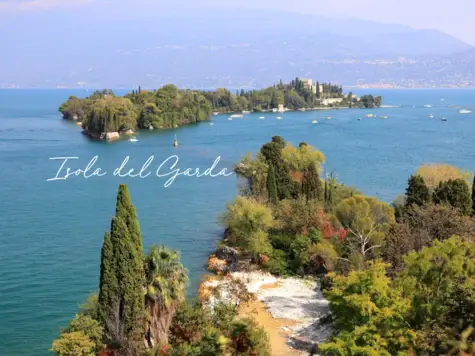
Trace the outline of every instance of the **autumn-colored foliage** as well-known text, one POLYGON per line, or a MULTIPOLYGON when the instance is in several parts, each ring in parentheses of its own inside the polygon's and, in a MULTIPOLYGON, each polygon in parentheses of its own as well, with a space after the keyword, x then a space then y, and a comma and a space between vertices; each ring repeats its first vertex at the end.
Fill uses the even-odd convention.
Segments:
POLYGON ((224 260, 218 259, 214 254, 209 257, 208 262, 208 270, 216 273, 219 274, 227 272, 228 268, 228 266, 226 260, 224 260))

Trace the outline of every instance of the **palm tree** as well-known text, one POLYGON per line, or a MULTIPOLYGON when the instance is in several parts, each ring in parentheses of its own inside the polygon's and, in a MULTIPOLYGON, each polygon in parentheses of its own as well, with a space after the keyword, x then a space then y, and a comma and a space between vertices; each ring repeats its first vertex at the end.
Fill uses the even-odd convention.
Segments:
POLYGON ((148 316, 148 323, 146 336, 149 346, 152 347, 158 343, 164 344, 168 342, 168 332, 173 316, 175 313, 177 305, 183 301, 185 297, 185 291, 188 284, 188 273, 186 269, 180 261, 180 257, 178 252, 163 246, 152 246, 149 253, 145 258, 145 264, 144 268, 146 277, 145 306, 148 316))

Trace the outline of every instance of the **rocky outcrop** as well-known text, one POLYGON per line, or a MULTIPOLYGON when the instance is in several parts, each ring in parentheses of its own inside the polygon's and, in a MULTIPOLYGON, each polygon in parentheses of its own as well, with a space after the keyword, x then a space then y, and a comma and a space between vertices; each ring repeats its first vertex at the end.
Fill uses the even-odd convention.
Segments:
POLYGON ((83 130, 83 134, 87 135, 88 136, 93 139, 104 140, 108 141, 112 141, 120 139, 120 134, 117 132, 98 133, 90 132, 87 130, 83 130))
POLYGON ((120 134, 117 132, 107 132, 106 134, 105 132, 104 138, 106 141, 110 141, 119 139, 120 138, 120 134))

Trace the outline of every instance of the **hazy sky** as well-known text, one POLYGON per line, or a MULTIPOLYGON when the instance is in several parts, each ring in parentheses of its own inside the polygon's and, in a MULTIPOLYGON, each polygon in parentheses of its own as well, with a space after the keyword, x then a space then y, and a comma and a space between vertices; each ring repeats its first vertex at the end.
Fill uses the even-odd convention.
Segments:
POLYGON ((0 13, 7 14, 11 18, 20 11, 51 11, 55 8, 61 8, 65 10, 79 7, 86 8, 92 13, 100 14, 105 17, 112 8, 127 14, 149 14, 155 12, 168 11, 170 6, 177 8, 202 7, 216 6, 223 7, 257 8, 274 9, 334 16, 358 18, 382 22, 402 24, 417 28, 434 28, 455 36, 475 46, 475 23, 472 18, 475 11, 475 0, 452 0, 448 1, 436 0, 327 0, 248 0, 230 1, 228 6, 224 0, 176 0, 171 4, 162 0, 0 0, 0 13))

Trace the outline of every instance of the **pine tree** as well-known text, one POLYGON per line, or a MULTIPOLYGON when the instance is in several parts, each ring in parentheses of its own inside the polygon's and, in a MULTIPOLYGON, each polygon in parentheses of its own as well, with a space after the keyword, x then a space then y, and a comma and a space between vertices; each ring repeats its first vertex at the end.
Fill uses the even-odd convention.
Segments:
POLYGON ((405 205, 406 209, 414 205, 421 206, 428 204, 431 200, 431 195, 430 197, 429 189, 426 185, 422 176, 418 175, 414 175, 409 178, 408 182, 408 186, 406 190, 406 197, 407 197, 405 205))
POLYGON ((314 163, 311 163, 304 171, 302 181, 302 192, 306 197, 307 201, 312 200, 321 200, 323 193, 322 184, 314 163))
POLYGON ((101 270, 99 294, 99 313, 105 332, 106 339, 122 342, 126 341, 125 347, 134 355, 143 343, 145 310, 144 306, 143 283, 144 278, 143 267, 143 255, 140 229, 134 208, 131 202, 128 190, 126 185, 120 185, 117 197, 116 216, 112 218, 110 234, 106 232, 101 255, 101 270))
POLYGON ((465 215, 470 215, 472 211, 472 201, 470 195, 470 190, 468 185, 466 181, 462 179, 455 179, 453 180, 449 180, 445 182, 440 182, 438 187, 434 190, 433 199, 434 203, 439 204, 444 204, 453 206, 455 208, 459 209, 460 212, 465 215))
POLYGON ((472 211, 471 216, 475 218, 475 176, 474 174, 474 178, 472 186, 472 193, 471 197, 472 201, 472 211))
POLYGON ((267 179, 267 185, 269 201, 274 204, 276 203, 278 199, 277 192, 277 187, 274 169, 272 165, 269 165, 267 179))

